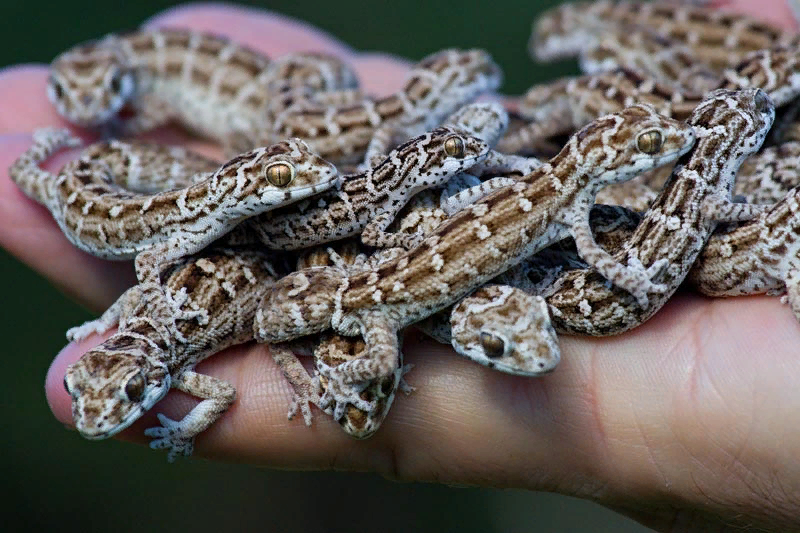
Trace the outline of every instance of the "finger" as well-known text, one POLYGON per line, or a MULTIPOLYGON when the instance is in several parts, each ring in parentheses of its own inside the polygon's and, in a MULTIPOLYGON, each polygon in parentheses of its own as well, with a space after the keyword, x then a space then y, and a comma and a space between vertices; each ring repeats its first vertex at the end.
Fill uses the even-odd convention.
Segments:
MULTIPOLYGON (((452 479, 476 475, 489 476, 494 468, 488 465, 478 473, 467 472, 459 462, 470 457, 479 458, 490 444, 480 432, 490 427, 498 438, 510 438, 515 431, 514 409, 503 412, 508 400, 532 382, 517 377, 494 373, 455 356, 449 348, 410 335, 406 342, 409 358, 416 366, 408 380, 418 389, 408 397, 398 397, 389 419, 374 437, 366 441, 356 441, 346 436, 331 418, 315 410, 312 428, 306 427, 301 420, 287 421, 286 416, 290 400, 289 389, 280 371, 272 361, 266 346, 249 344, 221 352, 198 366, 198 371, 231 382, 237 389, 237 400, 224 416, 197 439, 196 453, 201 456, 282 467, 324 469, 333 466, 350 470, 375 470, 389 476, 429 478, 434 475, 436 456, 449 447, 456 456, 452 470, 442 474, 452 479)), ((48 373, 46 387, 49 404, 59 421, 71 425, 70 400, 62 384, 65 368, 100 339, 96 337, 79 345, 72 344, 59 354, 48 373)), ((172 393, 122 435, 124 439, 144 443, 143 429, 158 424, 154 414, 158 412, 179 420, 195 402, 182 394, 172 393)))
MULTIPOLYGON (((25 196, 11 180, 8 170, 13 163, 32 143, 30 131, 45 125, 66 125, 52 110, 44 95, 44 91, 30 91, 25 88, 33 82, 44 83, 45 73, 36 68, 9 69, 0 74, 0 97, 15 102, 23 95, 40 94, 42 102, 38 107, 27 108, 30 112, 22 114, 13 126, 13 118, 6 114, 1 119, 0 130, 7 132, 0 135, 0 229, 0 246, 45 277, 67 295, 94 311, 102 311, 136 280, 131 261, 110 261, 98 259, 78 249, 68 241, 47 209, 25 196), (19 129, 18 133, 7 133, 19 129)), ((164 129, 148 136, 152 140, 175 144, 186 144, 192 149, 211 156, 218 156, 219 149, 202 142, 178 142, 182 136, 174 129, 164 129)), ((65 149, 43 164, 44 169, 56 173, 68 161, 78 157, 80 149, 65 149)), ((91 140, 85 133, 72 129, 86 141, 91 140)))
MULTIPOLYGON (((791 313, 774 298, 744 298, 713 301, 681 294, 648 323, 620 336, 601 339, 562 337, 563 360, 554 374, 534 379, 496 373, 455 356, 449 348, 407 336, 407 361, 416 364, 407 381, 418 389, 407 397, 400 394, 381 430, 368 441, 349 440, 329 418, 316 411, 312 429, 297 420, 287 423, 288 388, 263 346, 246 345, 220 353, 200 365, 197 370, 231 382, 237 389, 237 402, 217 423, 197 438, 197 455, 284 468, 371 470, 392 478, 552 490, 612 504, 625 501, 627 507, 678 509, 689 506, 724 516, 728 509, 752 502, 752 480, 770 482, 775 464, 783 464, 781 446, 774 446, 770 436, 779 430, 785 443, 800 438, 797 421, 800 399, 793 397, 800 364, 792 350, 800 340, 800 329, 791 313), (748 452, 757 455, 748 476, 739 478, 718 462, 750 463, 748 452), (716 491, 725 486, 727 502, 711 502, 705 495, 716 491), (752 398, 758 398, 758 425, 741 416, 753 410, 752 398), (752 355, 769 352, 769 364, 752 355)), ((84 346, 65 349, 47 376, 47 397, 60 421, 69 423, 69 401, 61 386, 65 365, 78 357, 84 346)), ((144 443, 143 429, 156 424, 153 414, 158 411, 179 420, 194 402, 180 394, 171 394, 122 437, 144 443)))
MULTIPOLYGON (((593 429, 588 427, 586 397, 590 376, 586 366, 591 355, 582 342, 567 338, 562 341, 563 362, 555 373, 540 379, 524 378, 493 372, 456 356, 448 347, 423 340, 411 333, 404 343, 408 361, 416 366, 406 378, 417 390, 407 397, 400 395, 383 427, 371 440, 360 442, 346 438, 330 418, 316 411, 313 428, 306 428, 300 420, 286 421, 290 390, 264 346, 250 344, 223 351, 197 366, 198 371, 231 382, 237 389, 237 401, 223 417, 197 439, 197 455, 240 460, 272 466, 326 468, 335 460, 337 467, 358 470, 366 468, 409 479, 426 479, 444 467, 445 480, 467 482, 470 475, 507 477, 509 468, 517 468, 539 457, 544 463, 554 449, 570 454, 587 444, 566 450, 545 441, 556 438, 559 426, 567 425, 591 440, 593 429), (438 464, 442 457, 451 454, 449 465, 438 464), (477 465, 479 456, 489 459, 484 468, 477 465), (505 442, 502 453, 497 448, 497 442, 505 442), (499 461, 498 454, 508 454, 505 461, 499 461), (562 413, 572 408, 571 419, 562 413)), ((70 425, 69 398, 61 385, 66 367, 101 339, 96 337, 79 344, 72 344, 59 354, 48 373, 46 384, 48 400, 58 420, 70 425)), ((142 443, 144 429, 156 423, 154 412, 162 412, 174 420, 182 417, 193 402, 181 394, 171 393, 122 437, 142 443)), ((606 362, 613 363, 623 357, 618 354, 606 362)))
MULTIPOLYGON (((0 166, 3 170, 0 179, 0 228, 0 246, 39 272, 65 293, 92 309, 99 310, 110 304, 123 290, 135 281, 131 262, 112 262, 99 259, 77 249, 65 237, 47 210, 24 195, 9 177, 8 170, 13 161, 33 143, 29 134, 0 135, 0 166)), ((43 167, 53 171, 75 156, 76 150, 61 153, 43 167)))
POLYGON ((48 126, 66 127, 68 123, 56 113, 54 108, 46 98, 45 85, 48 73, 46 67, 39 65, 20 65, 0 70, 0 96, 6 102, 14 102, 14 105, 4 105, 0 111, 0 135, 30 132, 37 128, 48 126))
POLYGON ((798 28, 797 14, 790 5, 794 0, 765 0, 758 2, 754 2, 751 0, 713 0, 709 3, 713 6, 718 5, 720 10, 747 15, 778 28, 793 30, 798 28))

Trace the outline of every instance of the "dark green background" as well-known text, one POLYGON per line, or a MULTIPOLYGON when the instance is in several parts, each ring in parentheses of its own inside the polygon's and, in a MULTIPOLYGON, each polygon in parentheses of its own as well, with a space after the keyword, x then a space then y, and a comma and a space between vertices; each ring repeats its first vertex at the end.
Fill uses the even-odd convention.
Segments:
MULTIPOLYGON (((458 489, 435 485, 393 483, 369 474, 278 472, 237 465, 216 464, 197 459, 167 465, 165 453, 115 441, 89 442, 61 427, 50 414, 43 392, 44 374, 54 355, 63 346, 65 329, 91 317, 8 254, 0 250, 0 277, 3 281, 2 329, 5 348, 2 397, 2 476, 6 489, 0 521, 17 529, 105 531, 182 530, 204 531, 237 530, 291 531, 490 531, 632 532, 646 529, 591 503, 551 494, 483 489, 458 489), (364 499, 354 506, 354 495, 364 499)), ((504 92, 519 93, 534 82, 574 71, 574 63, 543 68, 532 63, 524 50, 535 13, 556 3, 498 0, 488 3, 406 1, 377 4, 340 0, 326 2, 293 0, 269 3, 270 9, 310 21, 358 49, 386 51, 416 59, 443 47, 483 47, 490 51, 506 72, 504 92)), ((172 5, 166 2, 5 2, 0 13, 0 66, 24 62, 45 62, 70 45, 113 31, 133 28, 157 11, 172 5)))

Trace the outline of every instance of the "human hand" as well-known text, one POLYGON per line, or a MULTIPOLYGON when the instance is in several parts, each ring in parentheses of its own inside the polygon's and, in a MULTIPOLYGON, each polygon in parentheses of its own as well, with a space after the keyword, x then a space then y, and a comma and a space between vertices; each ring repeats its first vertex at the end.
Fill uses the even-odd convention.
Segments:
MULTIPOLYGON (((800 339, 800 328, 789 310, 774 298, 759 297, 716 300, 679 294, 649 322, 627 334, 603 339, 563 337, 561 366, 551 375, 535 379, 510 376, 490 371, 453 355, 452 350, 410 334, 404 346, 408 361, 417 365, 407 377, 417 389, 410 397, 400 397, 380 431, 368 441, 355 441, 344 435, 335 423, 318 412, 311 430, 298 421, 286 422, 289 391, 265 347, 249 344, 227 350, 198 365, 199 371, 225 380, 237 387, 238 399, 226 415, 198 438, 194 453, 217 459, 288 468, 371 470, 397 479, 550 490, 592 499, 625 513, 656 529, 700 527, 703 522, 720 520, 773 527, 798 528, 798 398, 798 364, 791 349, 800 339)), ((100 312, 134 281, 130 264, 104 262, 90 257, 69 245, 47 212, 24 197, 7 178, 0 180, 0 244, 65 291, 100 312)), ((388 57, 358 54, 316 30, 262 12, 225 7, 189 7, 171 11, 153 20, 156 24, 185 26, 227 34, 272 56, 299 49, 329 50, 352 62, 368 92, 386 93, 398 86, 408 64, 388 57)), ((0 94, 17 105, 3 110, 0 152, 4 169, 30 144, 29 132, 40 126, 62 124, 45 97, 46 68, 25 66, 0 73, 0 94)), ((54 361, 46 380, 47 399, 59 421, 71 424, 70 399, 61 386, 65 368, 101 338, 67 346, 54 361)), ((177 419, 193 401, 173 392, 120 437, 144 444, 143 429, 157 425, 156 411, 177 419)), ((150 137, 171 142, 188 142, 180 132, 166 128, 150 137)), ((190 146, 213 156, 211 146, 191 141, 190 146)), ((57 168, 74 154, 66 153, 48 166, 57 168)))

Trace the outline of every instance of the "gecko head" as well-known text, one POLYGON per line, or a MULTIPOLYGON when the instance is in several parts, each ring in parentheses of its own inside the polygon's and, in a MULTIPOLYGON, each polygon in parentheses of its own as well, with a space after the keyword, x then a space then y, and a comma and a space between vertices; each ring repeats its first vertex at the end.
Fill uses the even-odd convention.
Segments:
POLYGON ((114 335, 101 345, 85 354, 75 363, 68 367, 64 380, 65 387, 72 399, 72 414, 76 428, 85 438, 94 440, 111 437, 129 426, 167 394, 172 380, 166 367, 151 364, 136 345, 136 341, 126 336, 114 335))
POLYGON ((84 127, 94 127, 111 121, 136 92, 136 84, 132 69, 121 50, 111 42, 110 38, 94 43, 80 45, 56 57, 50 65, 50 73, 47 83, 47 95, 59 114, 71 123, 84 127))
POLYGON ((553 61, 577 55, 598 33, 592 22, 592 17, 580 15, 581 7, 565 4, 548 10, 543 13, 534 21, 527 47, 530 56, 541 62, 553 61))
POLYGON ((579 167, 598 187, 627 180, 650 169, 672 162, 691 148, 697 138, 692 126, 680 121, 662 116, 649 104, 636 104, 615 113, 603 116, 593 121, 574 134, 562 150, 549 162, 554 166, 579 167))
POLYGON ((746 55, 734 68, 728 70, 723 74, 726 81, 725 88, 732 89, 760 88, 766 92, 778 108, 796 99, 800 92, 800 47, 796 46, 777 46, 754 51, 746 55))
POLYGON ((760 149, 773 123, 775 116, 775 105, 765 91, 757 88, 751 88, 738 91, 720 89, 708 93, 702 102, 696 106, 686 123, 694 127, 698 138, 698 143, 694 150, 682 158, 681 162, 692 165, 701 176, 710 175, 703 169, 708 165, 722 160, 726 168, 722 172, 736 172, 739 166, 747 157, 760 149))
POLYGON ((497 143, 509 126, 509 114, 499 102, 479 102, 463 106, 447 118, 444 125, 457 127, 482 140, 493 146, 497 143))
POLYGON ((261 342, 275 343, 292 340, 305 335, 321 332, 331 327, 332 320, 342 288, 347 282, 345 272, 337 267, 311 267, 290 274, 276 281, 264 298, 256 314, 254 325, 255 337, 261 342))
POLYGON ((236 197, 244 200, 238 202, 237 208, 242 209, 244 214, 250 216, 299 200, 339 185, 340 176, 336 167, 313 152, 303 140, 293 138, 241 154, 227 162, 217 171, 217 177, 221 180, 228 180, 237 190, 236 197))
MULTIPOLYGON (((490 152, 489 144, 477 137, 471 135, 468 131, 452 126, 441 126, 425 134, 411 139, 397 148, 390 157, 384 160, 384 164, 390 164, 396 159, 407 161, 406 166, 412 167, 418 165, 419 178, 415 188, 420 189, 442 184, 455 175, 466 170, 482 161, 490 152), (426 158, 420 158, 420 146, 423 146, 426 158)), ((380 169, 378 165, 376 172, 380 169)))
POLYGON ((426 129, 438 124, 466 103, 470 102, 482 93, 495 90, 501 85, 503 77, 502 70, 494 61, 490 54, 484 50, 478 49, 461 50, 455 49, 446 49, 427 56, 416 64, 406 81, 403 91, 419 114, 418 118, 422 119, 426 129))
POLYGON ((547 304, 542 297, 529 295, 518 289, 507 286, 490 285, 482 288, 460 302, 451 314, 452 345, 458 353, 478 363, 502 372, 516 375, 535 376, 551 372, 560 363, 560 352, 555 331, 550 321, 547 304))

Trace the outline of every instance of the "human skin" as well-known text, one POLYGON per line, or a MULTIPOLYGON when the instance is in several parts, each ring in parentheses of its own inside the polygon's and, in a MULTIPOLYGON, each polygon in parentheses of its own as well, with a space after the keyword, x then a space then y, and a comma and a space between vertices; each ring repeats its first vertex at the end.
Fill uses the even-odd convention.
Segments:
MULTIPOLYGON (((237 388, 237 402, 217 423, 198 437, 194 453, 201 457, 281 468, 373 471, 394 479, 555 491, 597 501, 660 531, 717 531, 728 525, 750 525, 781 530, 800 529, 800 357, 800 327, 789 309, 772 296, 711 299, 684 293, 677 295, 651 321, 623 335, 598 339, 562 336, 562 363, 553 374, 535 379, 498 374, 454 355, 451 349, 410 333, 404 346, 407 361, 416 365, 407 378, 417 391, 399 398, 380 431, 368 441, 353 441, 331 420, 317 411, 312 428, 286 418, 290 390, 263 345, 250 344, 231 348, 198 365, 198 371, 226 380, 237 388)), ((24 197, 5 174, 0 180, 0 245, 65 292, 94 311, 101 312, 134 280, 132 264, 97 260, 71 247, 45 209, 24 197)), ((407 61, 382 55, 358 53, 316 29, 264 11, 195 4, 160 14, 150 24, 184 26, 230 35, 273 56, 296 50, 329 50, 352 62, 368 92, 386 94, 399 86, 408 66, 407 61)), ((45 98, 46 66, 17 66, 0 71, 0 99, 16 105, 0 107, 0 168, 4 169, 31 144, 30 132, 43 125, 64 125, 45 98)), ((104 338, 98 335, 64 348, 50 367, 46 380, 47 401, 58 421, 71 425, 70 399, 61 385, 66 367, 104 338)), ((146 444, 143 429, 157 425, 156 411, 179 419, 195 401, 174 391, 119 438, 146 444)), ((189 140, 178 130, 164 129, 148 138, 184 144, 210 155, 220 155, 212 145, 189 140)), ((790 10, 778 0, 773 8, 761 1, 756 12, 790 25, 790 10)), ((56 170, 76 152, 65 152, 46 166, 56 170)), ((741 9, 729 1, 724 8, 741 9)))

